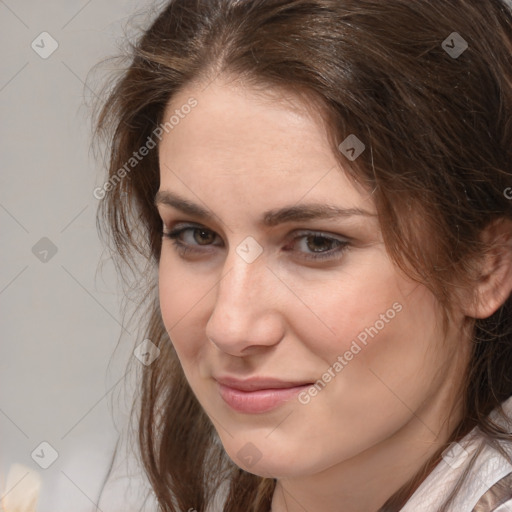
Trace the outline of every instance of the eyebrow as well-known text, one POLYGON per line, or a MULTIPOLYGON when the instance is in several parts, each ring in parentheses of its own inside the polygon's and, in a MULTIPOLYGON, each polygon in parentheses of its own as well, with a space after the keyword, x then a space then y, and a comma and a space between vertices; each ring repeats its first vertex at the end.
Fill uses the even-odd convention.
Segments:
MULTIPOLYGON (((375 217, 376 214, 360 208, 341 208, 337 206, 322 203, 318 204, 314 203, 313 204, 295 205, 267 211, 263 213, 261 222, 264 226, 271 227, 287 222, 299 222, 311 220, 358 216, 364 216, 375 217)), ((211 220, 216 216, 211 211, 176 194, 169 191, 163 191, 161 190, 156 193, 154 201, 155 206, 163 205, 167 205, 175 208, 186 214, 206 220, 211 220)))

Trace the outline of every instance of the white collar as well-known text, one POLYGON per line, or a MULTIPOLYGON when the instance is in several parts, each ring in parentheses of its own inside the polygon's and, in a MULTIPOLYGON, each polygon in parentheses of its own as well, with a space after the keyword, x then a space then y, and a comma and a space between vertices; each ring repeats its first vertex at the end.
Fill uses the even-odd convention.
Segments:
MULTIPOLYGON (((457 483, 459 478, 467 467, 473 455, 484 439, 476 427, 458 443, 453 443, 443 454, 443 460, 438 464, 405 505, 400 512, 431 512, 439 509, 457 483)), ((449 510, 460 512, 471 512, 483 494, 497 482, 512 472, 512 465, 493 448, 485 444, 465 483, 461 488, 449 510)), ((496 416, 495 410, 491 413, 491 417, 509 432, 512 432, 512 396, 502 404, 503 408, 509 419, 508 425, 496 416)), ((512 434, 509 442, 499 442, 512 458, 512 434)))

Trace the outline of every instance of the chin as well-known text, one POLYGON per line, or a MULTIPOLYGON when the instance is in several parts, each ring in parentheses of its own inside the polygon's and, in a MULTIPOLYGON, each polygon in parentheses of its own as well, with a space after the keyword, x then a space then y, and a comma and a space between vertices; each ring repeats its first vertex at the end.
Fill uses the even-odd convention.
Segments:
POLYGON ((306 443, 296 442, 282 443, 282 441, 270 440, 267 433, 260 436, 247 436, 243 439, 230 437, 222 439, 223 446, 227 454, 236 465, 249 473, 268 478, 285 478, 302 476, 315 471, 314 463, 308 450, 304 448, 306 443), (302 460, 303 455, 306 460, 302 460))

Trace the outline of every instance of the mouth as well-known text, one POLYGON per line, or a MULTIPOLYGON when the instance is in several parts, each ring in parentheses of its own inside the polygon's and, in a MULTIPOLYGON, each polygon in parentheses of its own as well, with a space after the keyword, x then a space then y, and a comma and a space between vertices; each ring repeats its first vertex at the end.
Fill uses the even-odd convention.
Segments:
POLYGON ((312 382, 297 382, 285 381, 269 378, 255 378, 242 381, 237 379, 225 377, 223 378, 215 378, 218 388, 220 396, 229 407, 237 412, 253 414, 268 412, 282 405, 286 402, 292 399, 299 393, 313 384, 312 382))

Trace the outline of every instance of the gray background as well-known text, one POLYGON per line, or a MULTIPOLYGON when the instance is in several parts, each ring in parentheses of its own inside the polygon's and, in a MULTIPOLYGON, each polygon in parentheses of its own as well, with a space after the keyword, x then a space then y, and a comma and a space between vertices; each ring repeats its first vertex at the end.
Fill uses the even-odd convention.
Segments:
MULTIPOLYGON (((3 47, 0 74, 0 148, 1 152, 0 223, 2 246, 0 265, 0 498, 9 493, 6 480, 10 468, 17 463, 39 473, 42 483, 38 511, 95 511, 99 490, 106 474, 118 433, 122 428, 130 398, 126 362, 139 341, 131 328, 121 337, 120 289, 116 282, 114 267, 104 252, 96 232, 95 213, 99 201, 93 197, 93 189, 104 182, 102 163, 93 157, 90 147, 91 137, 90 104, 101 82, 86 80, 92 67, 106 57, 117 54, 125 32, 135 34, 153 15, 146 7, 156 2, 136 0, 53 0, 49 2, 22 0, 0 0, 0 39, 3 47), (41 468, 31 454, 45 440, 58 452, 58 457, 48 469, 41 468), (51 41, 41 32, 48 32, 59 46, 48 58, 42 58, 30 45, 35 40, 43 54, 51 48, 51 41), (100 261, 104 262, 101 273, 98 268, 100 261)), ((130 510, 123 495, 126 481, 121 481, 109 502, 99 506, 103 512, 130 510)), ((48 460, 52 453, 43 447, 36 450, 40 461, 48 460)))

